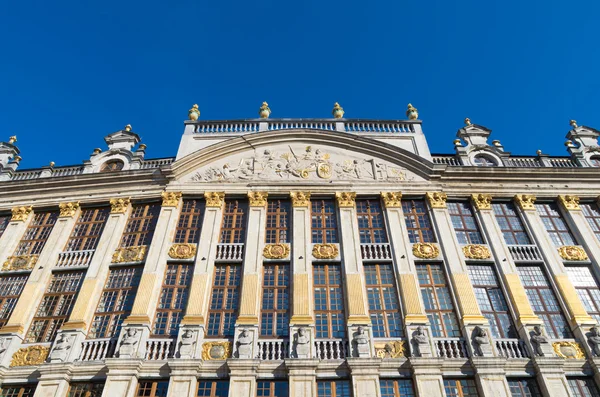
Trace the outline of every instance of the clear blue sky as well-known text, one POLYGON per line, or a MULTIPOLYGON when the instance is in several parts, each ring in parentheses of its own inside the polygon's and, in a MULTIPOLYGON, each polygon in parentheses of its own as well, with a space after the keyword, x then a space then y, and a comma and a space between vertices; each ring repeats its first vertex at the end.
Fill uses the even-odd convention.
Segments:
POLYGON ((535 154, 537 148, 554 155, 566 154, 563 145, 571 117, 581 124, 599 128, 600 2, 594 1, 353 1, 187 1, 50 1, 5 1, 0 7, 1 58, 0 131, 2 141, 16 133, 23 158, 22 168, 42 166, 53 160, 59 165, 80 164, 97 147, 106 148, 102 137, 130 123, 148 146, 147 157, 175 156, 189 106, 198 102, 204 119, 254 118, 262 101, 269 101, 273 117, 330 117, 333 103, 339 101, 349 118, 404 118, 407 102, 418 108, 432 152, 453 152, 452 142, 465 117, 493 130, 492 139, 499 139, 513 154, 535 154))

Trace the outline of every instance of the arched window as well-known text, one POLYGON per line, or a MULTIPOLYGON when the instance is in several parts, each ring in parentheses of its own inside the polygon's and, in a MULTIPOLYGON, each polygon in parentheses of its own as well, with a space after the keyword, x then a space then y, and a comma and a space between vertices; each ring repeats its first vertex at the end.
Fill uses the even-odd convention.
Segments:
POLYGON ((485 167, 493 167, 497 166, 497 164, 494 160, 487 156, 482 155, 478 155, 474 157, 473 161, 476 166, 485 167))
POLYGON ((600 156, 594 156, 590 158, 590 162, 591 166, 596 167, 600 167, 600 156))
POLYGON ((103 164, 100 170, 100 172, 109 172, 118 171, 122 170, 124 166, 124 162, 120 160, 109 160, 103 164))

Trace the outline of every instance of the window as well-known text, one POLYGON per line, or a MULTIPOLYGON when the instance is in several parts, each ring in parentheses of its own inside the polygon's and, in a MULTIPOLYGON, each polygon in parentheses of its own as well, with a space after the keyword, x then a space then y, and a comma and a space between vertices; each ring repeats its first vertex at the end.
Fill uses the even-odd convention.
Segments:
POLYGON ((214 280, 212 289, 210 306, 208 315, 207 336, 212 337, 229 337, 234 335, 234 326, 237 315, 239 303, 239 294, 241 274, 241 266, 235 265, 215 265, 214 280))
POLYGON ((588 314, 594 318, 600 323, 600 288, 594 276, 593 275, 589 266, 568 266, 566 269, 570 279, 574 286, 588 314))
POLYGON ((495 217, 503 234, 506 244, 511 245, 528 245, 532 244, 530 239, 519 216, 516 211, 513 203, 506 202, 504 203, 493 203, 492 206, 495 217))
POLYGON ((402 200, 402 206, 406 225, 408 232, 409 239, 411 243, 429 243, 436 242, 430 219, 425 202, 422 200, 402 200))
POLYGON ((30 223, 15 252, 14 255, 39 255, 41 252, 49 236, 58 217, 58 212, 42 212, 40 213, 35 213, 33 219, 30 223))
POLYGON ((446 394, 446 397, 477 397, 478 395, 475 383, 472 379, 444 379, 444 386, 446 394))
POLYGON ((65 251, 93 250, 97 247, 98 241, 101 235, 109 213, 109 210, 106 206, 105 208, 91 209, 83 209, 76 223, 69 239, 66 245, 65 251))
POLYGON ((412 397, 415 395, 412 380, 408 379, 404 379, 392 380, 380 379, 380 385, 381 397, 412 397))
POLYGON ((197 243, 199 239, 202 224, 203 206, 203 202, 199 200, 183 200, 182 210, 181 211, 175 232, 174 243, 197 243))
POLYGON ((140 204, 134 205, 121 240, 121 248, 144 245, 149 245, 151 242, 160 209, 160 205, 157 203, 151 203, 147 204, 140 204))
POLYGON ((600 397, 599 391, 592 378, 567 378, 568 383, 571 391, 574 397, 600 397))
POLYGON ((538 213, 551 239, 555 246, 572 245, 577 245, 573 236, 559 211, 558 206, 554 203, 549 203, 547 204, 535 204, 538 213))
POLYGON ((351 390, 349 381, 343 380, 334 381, 328 380, 323 380, 321 381, 317 381, 317 397, 351 397, 351 390))
POLYGON ((0 390, 0 397, 33 397, 35 390, 35 385, 17 385, 3 384, 0 390))
POLYGON ((382 210, 380 202, 377 200, 356 200, 357 215, 360 239, 360 244, 367 244, 386 243, 388 242, 382 210))
POLYGON ((287 243, 290 241, 288 234, 288 230, 290 222, 290 205, 289 201, 281 200, 269 200, 267 207, 266 230, 266 238, 265 242, 268 244, 287 243))
POLYGON ((246 221, 245 223, 246 206, 245 204, 236 200, 226 200, 223 215, 223 219, 221 229, 220 243, 225 244, 238 244, 244 242, 246 221))
POLYGON ((590 162, 591 166, 596 167, 600 167, 600 157, 596 156, 594 156, 590 158, 590 162))
POLYGON ((0 327, 3 327, 8 321, 18 300, 28 278, 28 275, 16 275, 12 276, 0 276, 0 327))
POLYGON ((600 211, 598 206, 590 204, 580 204, 583 213, 588 223, 592 229, 596 237, 596 238, 600 240, 600 211))
POLYGON ((486 265, 469 265, 468 268, 479 307, 483 314, 489 321, 491 331, 494 338, 518 338, 517 333, 510 316, 508 306, 501 288, 499 287, 496 275, 492 266, 486 265))
POLYGON ((189 264, 168 264, 166 270, 156 314, 153 330, 153 335, 165 335, 176 336, 179 324, 183 316, 183 312, 188 299, 189 286, 191 281, 193 270, 193 265, 189 264))
POLYGON ((83 278, 86 271, 74 271, 72 272, 60 272, 54 273, 47 289, 38 308, 26 338, 26 343, 40 343, 53 341, 57 331, 68 318, 72 309, 83 278))
POLYGON ((289 397, 289 387, 287 381, 257 381, 257 397, 289 397))
POLYGON ((507 379, 511 394, 512 397, 543 397, 539 389, 537 382, 533 378, 523 379, 511 379, 507 379))
POLYGON ((431 264, 417 264, 417 271, 421 290, 427 315, 431 324, 433 337, 461 337, 460 330, 454 310, 452 299, 445 275, 441 265, 431 264))
POLYGON ((118 171, 122 170, 124 166, 124 162, 120 160, 116 159, 114 160, 110 160, 105 162, 101 167, 100 172, 109 172, 118 171))
POLYGON ((199 381, 198 386, 197 397, 228 397, 229 391, 229 381, 220 381, 199 381))
POLYGON ((341 270, 339 265, 333 264, 314 264, 313 271, 316 328, 316 338, 342 338, 346 336, 345 323, 344 302, 342 286, 341 270))
POLYGON ((94 382, 96 383, 74 383, 70 385, 69 391, 67 397, 101 397, 104 387, 104 383, 100 383, 94 382))
POLYGON ((311 202, 312 219, 311 223, 312 229, 312 243, 338 243, 337 217, 335 207, 333 200, 315 200, 311 202))
POLYGON ((263 286, 262 299, 261 322, 261 336, 283 337, 289 335, 289 266, 284 264, 263 264, 263 286))
POLYGON ((572 334, 568 324, 563 314, 555 295, 550 286, 543 270, 538 266, 523 266, 517 268, 521 280, 526 290, 527 295, 535 314, 543 320, 546 331, 550 338, 572 338, 572 334))
POLYGON ((142 267, 117 267, 111 269, 104 287, 88 336, 89 339, 100 338, 109 338, 116 337, 120 330, 122 321, 130 314, 139 283, 142 271, 142 267))
POLYGON ((5 215, 0 215, 0 237, 2 236, 8 225, 10 221, 11 217, 11 215, 7 215, 9 214, 5 215))
POLYGON ((137 390, 136 397, 166 397, 167 395, 169 381, 140 381, 137 390))
POLYGON ((467 202, 448 202, 447 206, 458 241, 461 244, 483 244, 484 242, 478 228, 470 206, 467 202))
POLYGON ((497 166, 496 162, 491 158, 487 156, 482 155, 478 155, 473 158, 473 162, 475 166, 484 167, 493 167, 497 166))
POLYGON ((373 337, 403 337, 402 317, 397 292, 396 284, 393 267, 389 264, 365 264, 364 268, 365 274, 370 315, 372 324, 373 337))

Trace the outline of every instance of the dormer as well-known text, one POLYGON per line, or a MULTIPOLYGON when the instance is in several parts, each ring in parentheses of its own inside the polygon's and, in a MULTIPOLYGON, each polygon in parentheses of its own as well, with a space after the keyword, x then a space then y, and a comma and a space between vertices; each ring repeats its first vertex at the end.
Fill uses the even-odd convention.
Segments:
POLYGON ((571 120, 570 124, 573 128, 567 133, 566 137, 568 140, 565 144, 569 153, 575 162, 581 166, 586 167, 600 167, 600 147, 598 144, 598 138, 600 135, 600 131, 590 127, 582 126, 578 126, 575 120, 571 120))
POLYGON ((462 165, 483 166, 490 167, 499 166, 503 166, 503 159, 509 157, 510 153, 505 152, 503 147, 498 140, 494 140, 491 145, 487 142, 492 130, 483 126, 471 123, 470 118, 465 118, 465 126, 457 131, 457 138, 454 142, 456 154, 460 159, 462 165))
POLYGON ((20 152, 16 145, 13 144, 17 141, 16 136, 11 136, 7 142, 0 142, 0 169, 5 168, 20 152))
POLYGON ((90 157, 89 161, 85 161, 85 166, 84 173, 110 172, 140 168, 144 158, 146 145, 142 144, 138 146, 137 150, 133 151, 134 146, 141 141, 139 135, 132 131, 131 125, 127 125, 123 129, 107 135, 104 139, 108 146, 108 150, 104 152, 99 148, 95 149, 90 157))

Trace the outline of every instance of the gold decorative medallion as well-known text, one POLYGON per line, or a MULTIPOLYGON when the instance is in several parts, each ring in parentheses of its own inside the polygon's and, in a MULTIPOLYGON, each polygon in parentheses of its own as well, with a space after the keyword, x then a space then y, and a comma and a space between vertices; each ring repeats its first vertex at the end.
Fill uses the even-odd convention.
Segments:
POLYGON ((559 195, 558 197, 559 201, 566 210, 581 210, 579 203, 580 200, 578 196, 572 195, 559 195))
POLYGON ((472 245, 467 245, 462 248, 463 253, 466 258, 473 259, 487 259, 491 258, 491 254, 487 246, 482 245, 470 244, 472 245))
POLYGON ((127 210, 130 204, 130 198, 113 198, 115 199, 110 199, 111 211, 111 213, 116 214, 124 214, 127 210))
POLYGON ((537 197, 533 195, 519 194, 514 196, 514 199, 518 206, 523 210, 535 210, 535 205, 534 205, 536 198, 537 197))
POLYGON ((355 203, 356 193, 354 192, 336 192, 336 197, 338 204, 339 207, 354 207, 355 203))
POLYGON ((288 257, 290 252, 290 248, 288 244, 278 243, 276 244, 268 244, 264 247, 263 252, 263 256, 268 259, 282 259, 288 257))
POLYGON ((290 196, 292 201, 292 206, 295 207, 308 207, 310 204, 310 198, 311 194, 310 192, 294 191, 289 194, 291 195, 290 196))
POLYGON ((182 196, 182 192, 166 192, 166 191, 161 193, 162 201, 162 206, 165 207, 177 207, 182 196))
POLYGON ((568 341, 562 341, 558 342, 554 342, 552 345, 554 350, 558 357, 566 359, 584 359, 585 355, 583 350, 579 344, 579 343, 572 341, 566 342, 568 341))
POLYGON ((480 210, 491 210, 492 208, 492 196, 489 194, 472 194, 472 200, 475 207, 480 210))
POLYGON ((557 249, 562 259, 569 261, 581 261, 588 260, 588 256, 583 248, 578 246, 562 246, 557 249))
POLYGON ((59 203, 60 217, 73 217, 79 208, 79 202, 68 202, 64 203, 59 203))
POLYGON ((332 177, 333 173, 332 166, 327 162, 322 161, 317 163, 317 167, 316 170, 318 177, 319 177, 323 179, 329 179, 332 177))
POLYGON ((177 244, 173 244, 170 248, 168 253, 169 257, 176 259, 190 259, 196 256, 197 248, 195 244, 187 243, 179 243, 177 244))
POLYGON ((146 244, 141 246, 135 246, 123 248, 118 248, 114 253, 112 257, 112 263, 121 263, 140 262, 144 260, 146 255, 147 248, 146 244))
POLYGON ((261 207, 262 207, 266 206, 268 193, 263 191, 264 192, 256 191, 250 191, 247 195, 248 197, 250 206, 261 207))
POLYGON ((315 244, 313 247, 312 254, 315 258, 320 259, 331 259, 336 258, 339 254, 339 250, 336 244, 327 243, 329 244, 315 244))
POLYGON ((9 367, 30 366, 43 364, 48 356, 50 350, 49 346, 34 345, 25 348, 21 348, 13 354, 11 363, 9 367))
POLYGON ((38 259, 38 255, 19 255, 17 256, 9 256, 2 266, 2 271, 9 271, 30 270, 34 267, 38 259))
POLYGON ((206 207, 220 207, 223 205, 225 194, 224 192, 206 192, 205 191, 204 196, 206 203, 206 207))
POLYGON ((376 343, 375 346, 376 356, 380 358, 398 358, 405 357, 406 355, 405 341, 391 341, 384 343, 376 343))
POLYGON ((446 208, 446 206, 447 194, 443 192, 426 192, 426 197, 432 208, 446 208))
POLYGON ((203 360, 224 360, 231 357, 231 342, 205 342, 202 347, 202 356, 203 360))
POLYGON ((412 248, 413 256, 420 258, 431 259, 439 257, 439 251, 438 247, 434 244, 430 243, 415 243, 412 248))
POLYGON ((381 192, 381 196, 383 201, 386 208, 401 208, 402 205, 401 200, 402 195, 401 192, 381 192))
POLYGON ((12 216, 11 221, 25 221, 31 213, 33 211, 33 207, 31 206, 22 206, 18 207, 13 207, 12 210, 12 216))

